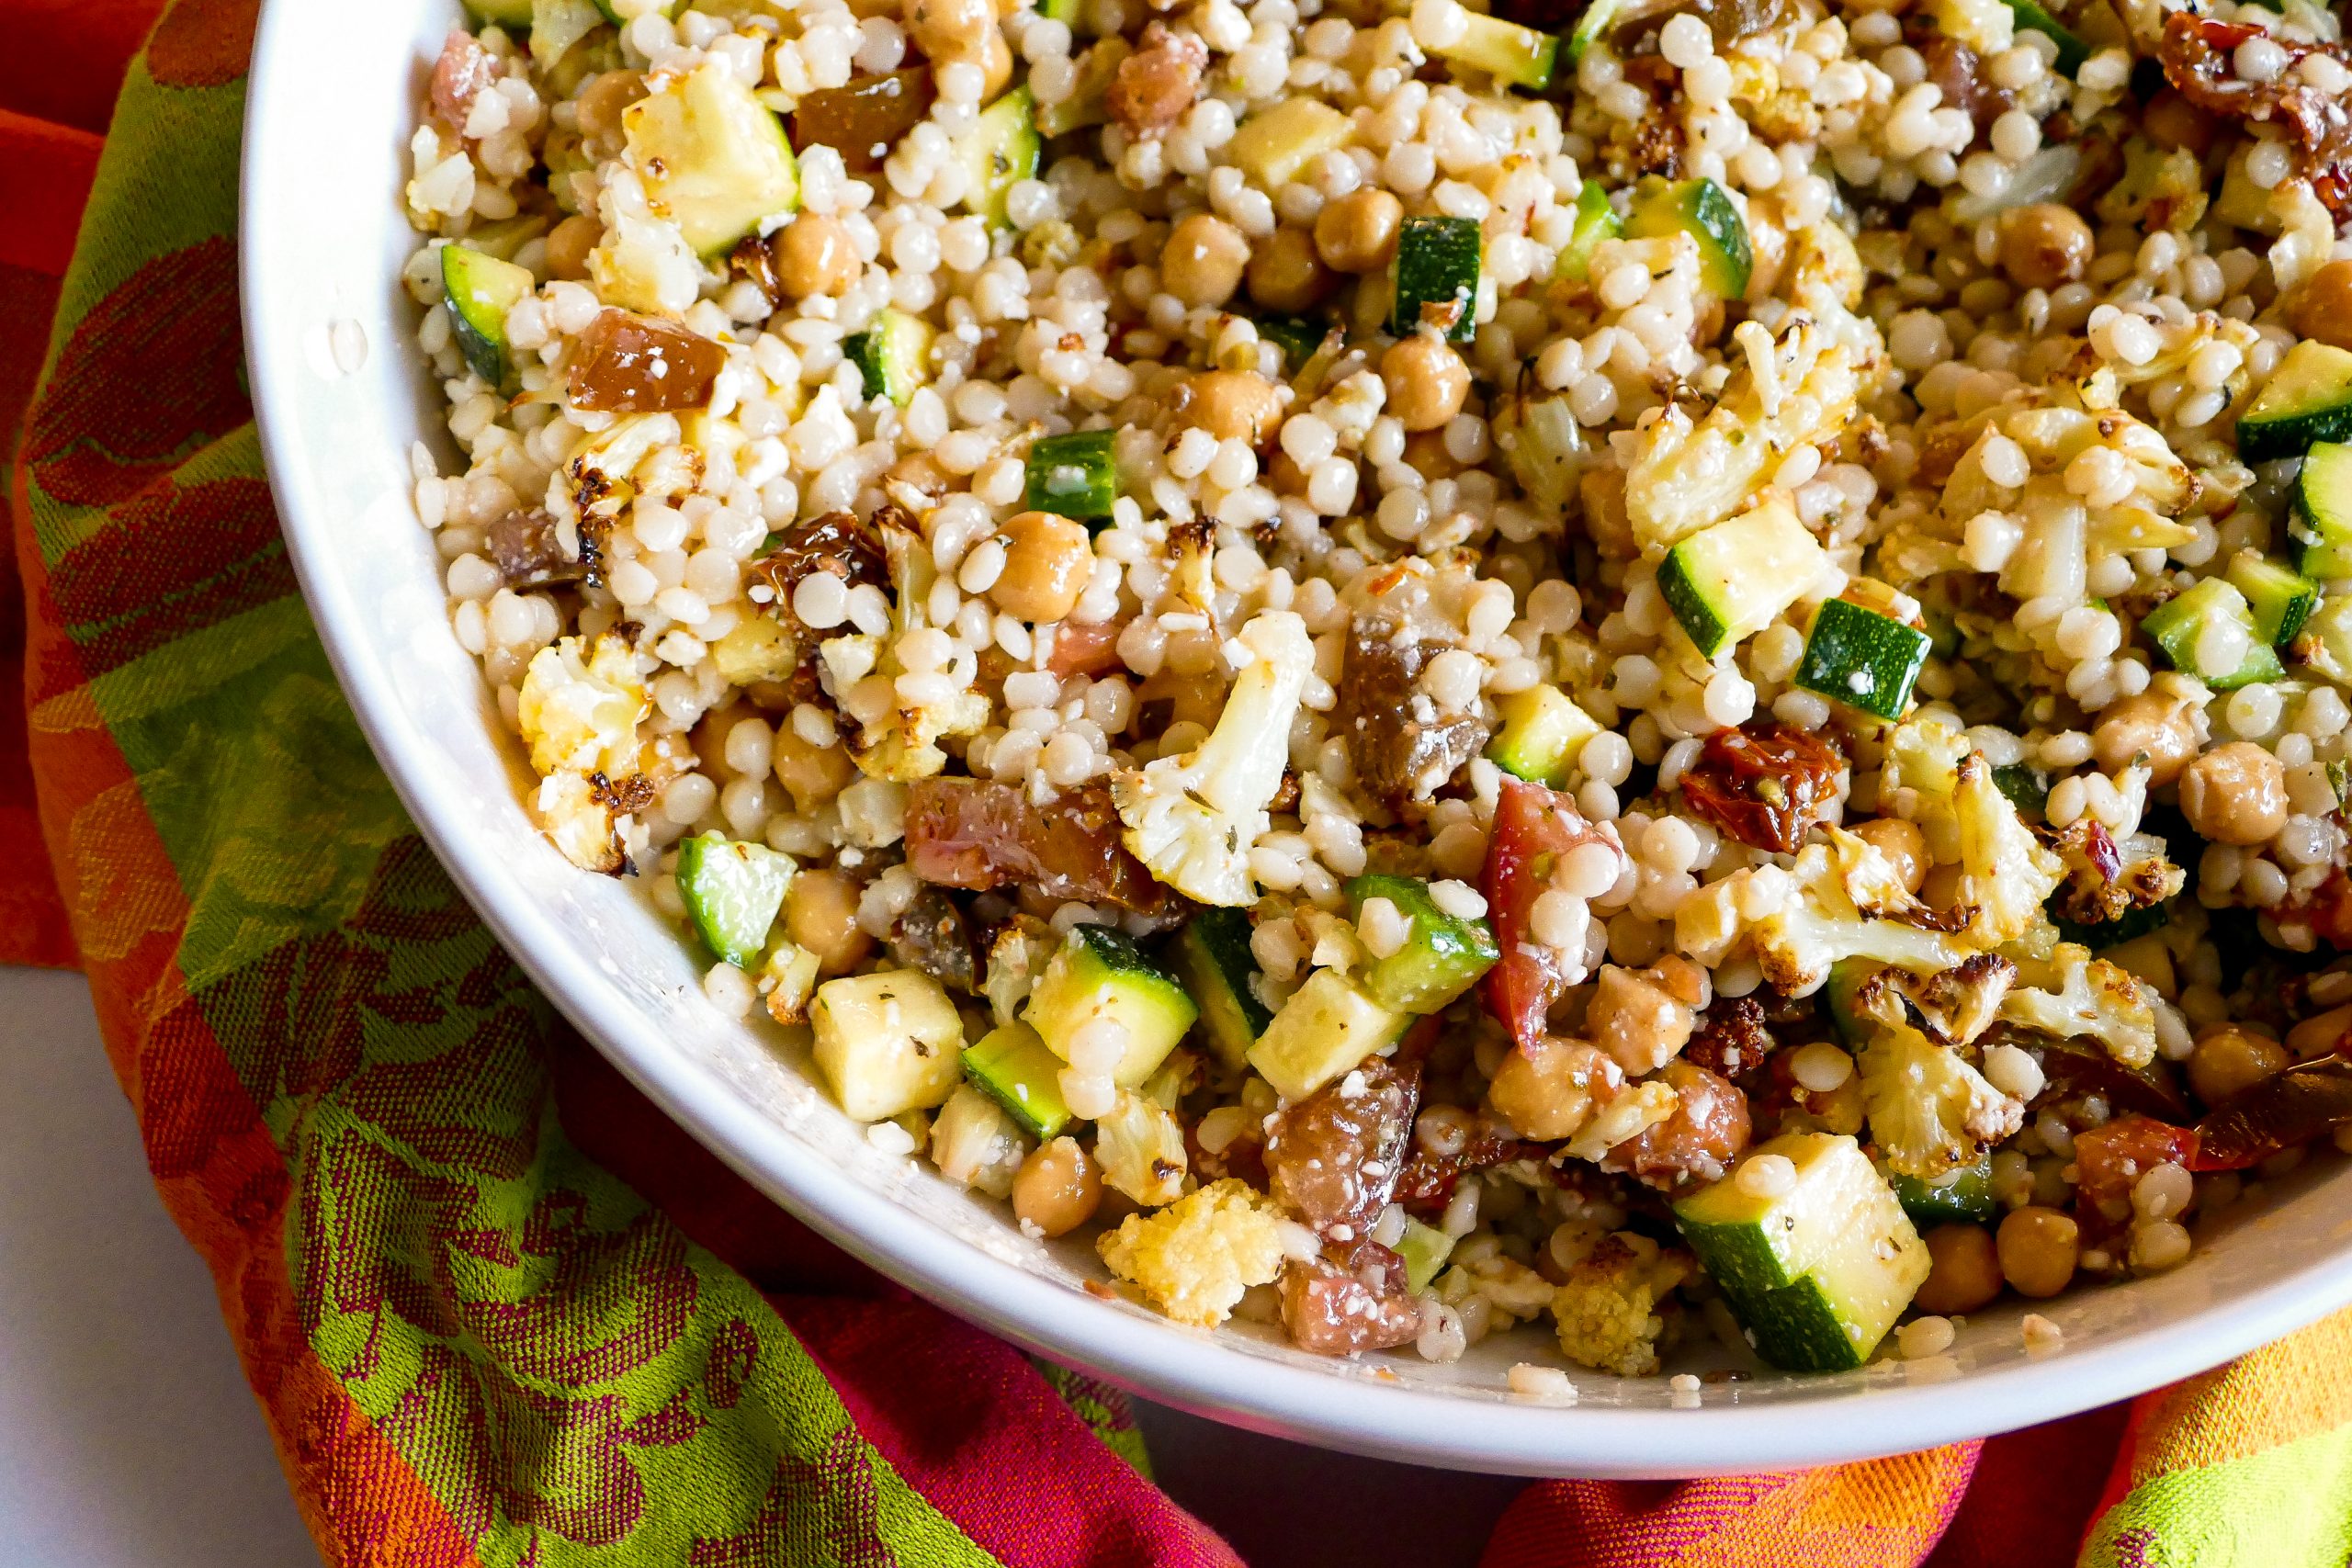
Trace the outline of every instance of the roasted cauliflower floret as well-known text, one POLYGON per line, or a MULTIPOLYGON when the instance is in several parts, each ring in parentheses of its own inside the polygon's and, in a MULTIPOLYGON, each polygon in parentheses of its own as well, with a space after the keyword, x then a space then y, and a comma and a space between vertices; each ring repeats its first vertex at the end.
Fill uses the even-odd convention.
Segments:
POLYGON ((619 835, 619 816, 615 812, 609 791, 600 791, 586 773, 565 772, 548 775, 530 797, 531 814, 540 829, 571 863, 585 870, 606 874, 618 874, 627 864, 627 854, 619 835))
POLYGON ((2000 792, 1982 754, 1972 751, 1957 766, 1953 807, 1959 833, 1964 897, 1972 911, 1966 933, 1979 946, 1990 948, 2018 939, 2044 921, 2043 904, 2065 876, 2062 858, 2040 843, 2018 817, 2013 805, 2000 792))
POLYGON ((1107 1184, 1146 1207, 1168 1203, 1180 1195, 1188 1164, 1182 1129, 1171 1112, 1145 1094, 1122 1089, 1111 1112, 1098 1120, 1096 1151, 1107 1184))
POLYGON ((1667 1323, 1657 1305, 1694 1268, 1688 1253, 1662 1248, 1657 1241, 1632 1232, 1617 1232, 1603 1238, 1553 1293, 1552 1307, 1562 1353, 1581 1365, 1623 1376, 1643 1376, 1658 1371, 1657 1345, 1667 1323))
POLYGON ((540 650, 529 663, 517 696, 517 720, 534 768, 544 776, 563 772, 617 775, 636 771, 638 723, 650 711, 648 693, 628 643, 608 632, 593 639, 569 636, 540 650))
POLYGON ((1863 913, 1847 890, 1838 858, 1829 846, 1812 844, 1801 851, 1791 871, 1770 865, 1735 873, 1685 898, 1676 915, 1677 946, 1685 955, 1711 967, 1719 965, 1745 936, 1750 940, 1766 976, 1779 988, 1792 995, 1808 995, 1825 982, 1835 962, 1859 956, 1927 974, 1951 967, 1969 957, 1972 947, 1959 936, 1863 913))
POLYGON ((1283 1218, 1274 1201, 1237 1179, 1225 1179, 1199 1190, 1152 1213, 1130 1214, 1116 1230, 1100 1237, 1097 1249, 1114 1276, 1136 1285, 1155 1306, 1175 1321, 1209 1327, 1223 1322, 1249 1288, 1275 1280, 1284 1259, 1283 1218))
POLYGON ((1140 771, 1114 774, 1111 788, 1128 847, 1159 881, 1204 904, 1231 907, 1249 904, 1256 895, 1248 866, 1249 851, 1271 823, 1268 809, 1286 767, 1291 726, 1314 664, 1313 647, 1301 617, 1288 611, 1267 611, 1254 617, 1239 633, 1238 652, 1246 657, 1213 732, 1197 749, 1181 757, 1158 759, 1140 771))
POLYGON ((2000 1093, 1954 1050, 1931 1043, 1916 1030, 1881 1024, 1860 1056, 1860 1083, 1870 1134, 1886 1165, 1899 1173, 1929 1180, 1975 1160, 1983 1145, 2014 1134, 2022 1124, 2022 1103, 2000 1093))
POLYGON ((1999 1015, 2006 1021, 2061 1038, 2086 1036, 2096 1039, 2117 1063, 2134 1068, 2146 1066, 2155 1055, 2154 1010, 2139 981, 2117 964, 2090 957, 2086 947, 2062 942, 2048 960, 2023 966, 2030 987, 2012 990, 2002 1001, 1999 1015))

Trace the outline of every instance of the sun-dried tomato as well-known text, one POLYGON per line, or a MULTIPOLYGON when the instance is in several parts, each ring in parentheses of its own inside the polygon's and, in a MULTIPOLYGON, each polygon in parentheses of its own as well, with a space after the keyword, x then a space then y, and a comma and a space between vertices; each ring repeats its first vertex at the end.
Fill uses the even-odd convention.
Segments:
POLYGON ((2245 1091, 2208 1115, 2195 1130, 2194 1170, 2242 1169, 2352 1122, 2352 1061, 2333 1054, 2291 1068, 2245 1091))
POLYGON ((846 586, 872 585, 888 591, 889 584, 886 556, 875 530, 849 511, 836 511, 790 525, 775 536, 769 550, 752 564, 751 571, 775 592, 776 603, 788 606, 797 583, 813 573, 825 572, 842 579, 846 586))
POLYGON ((1682 773, 1679 786, 1686 803, 1724 833, 1753 848, 1792 853, 1824 815, 1848 761, 1832 742, 1767 716, 1709 736, 1697 761, 1682 773))
POLYGON ((1720 1179, 1747 1146, 1752 1132, 1747 1099, 1738 1088, 1708 1069, 1679 1058, 1665 1066, 1662 1080, 1677 1093, 1677 1109, 1670 1117, 1609 1150, 1600 1163, 1604 1171, 1628 1173, 1650 1187, 1670 1191, 1710 1183, 1720 1179))
POLYGON ((2337 46, 2296 41, 2243 23, 2216 21, 2185 10, 2168 15, 2157 54, 2166 78, 2198 109, 2249 122, 2268 121, 2285 130, 2297 156, 2298 170, 2339 221, 2352 215, 2352 110, 2343 96, 2314 88, 2296 67, 2305 56, 2321 52, 2352 67, 2352 58, 2337 46), (2233 55, 2240 45, 2262 35, 2285 54, 2285 67, 2267 82, 2249 81, 2237 75, 2233 55))
POLYGON ((2190 1129, 2171 1125, 2143 1115, 2124 1114, 2075 1134, 2074 1154, 2079 1197, 2101 1205, 2128 1201, 2137 1179, 2157 1166, 2169 1163, 2189 1166, 2197 1156, 2199 1134, 2190 1129))
POLYGON ((1289 1262, 1281 1280, 1282 1314, 1293 1342, 1316 1354, 1346 1355, 1367 1349, 1390 1348, 1411 1341, 1420 1332, 1421 1310, 1418 1300, 1402 1288, 1391 1289, 1392 1271, 1375 1263, 1363 1269, 1379 1282, 1370 1284, 1363 1275, 1324 1258, 1289 1262))
POLYGON ((1515 1043, 1528 1046, 1544 1034, 1548 1010, 1571 983, 1558 958, 1532 937, 1532 908, 1549 885, 1559 856, 1584 843, 1609 841, 1582 818, 1568 796, 1538 784, 1506 778, 1497 807, 1481 882, 1502 956, 1481 983, 1489 1011, 1511 1032, 1515 1043))

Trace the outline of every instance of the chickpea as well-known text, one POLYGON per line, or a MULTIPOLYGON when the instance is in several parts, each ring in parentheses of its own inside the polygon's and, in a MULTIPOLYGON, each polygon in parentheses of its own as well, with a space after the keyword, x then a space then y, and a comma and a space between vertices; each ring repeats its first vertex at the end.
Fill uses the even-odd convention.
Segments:
POLYGON ((1168 291, 1189 306, 1224 306, 1238 288, 1250 258, 1250 245, 1238 229, 1211 214, 1195 212, 1178 222, 1171 231, 1159 256, 1161 281, 1168 291))
POLYGON ((981 61, 983 74, 982 103, 993 102, 1010 84, 1013 72, 1014 64, 1011 48, 1001 30, 991 26, 986 36, 981 61))
POLYGON ((772 750, 774 774, 793 799, 795 809, 803 814, 812 813, 835 798, 858 775, 854 761, 839 744, 818 747, 802 739, 787 721, 776 726, 772 750))
POLYGON ((1365 186, 1326 205, 1317 215, 1314 229, 1315 248, 1323 263, 1337 272, 1353 274, 1372 273, 1385 266, 1394 252, 1403 216, 1402 204, 1395 195, 1375 187, 1365 186))
POLYGON ((1999 259, 2004 269, 2018 288, 2050 289, 2084 276, 2095 253, 2095 242, 2088 223, 2070 208, 2053 203, 2040 203, 2014 211, 2000 233, 1999 259))
POLYGON ((1933 1228, 1923 1238, 1929 1253, 1931 1269, 1914 1299, 1914 1305, 1923 1313, 1945 1315, 1974 1312, 1997 1297, 2004 1284, 1994 1233, 1981 1225, 1953 1223, 1933 1228))
POLYGON ((2290 318, 2299 334, 2341 348, 2352 348, 2352 261, 2331 261, 2317 271, 2294 296, 2290 318))
POLYGON ((2335 1051, 2352 1026, 2352 1004, 2345 1004, 2302 1020, 2288 1031, 2285 1044, 2296 1060, 2309 1060, 2335 1051))
POLYGON ((2212 120, 2205 112, 2197 108, 2178 90, 2168 87, 2160 90, 2149 102, 2143 113, 2142 132, 2156 146, 2168 150, 2186 150, 2200 158, 2211 149, 2214 132, 2212 120))
POLYGON ((594 217, 586 215, 568 216, 549 232, 545 244, 547 274, 553 279, 578 281, 587 278, 590 254, 603 239, 602 226, 594 217))
POLYGON ((1930 908, 1940 910, 1951 909, 1962 902, 1964 891, 1963 883, 1964 868, 1956 862, 1929 866, 1922 877, 1921 886, 1916 890, 1920 899, 1930 908))
POLYGON ((2210 841, 2237 845, 2266 843, 2286 827, 2289 812, 2283 767, 2272 753, 2253 743, 2241 741, 2221 746, 2198 757, 2179 776, 2179 804, 2192 829, 2210 841))
POLYGON ((770 240, 773 268, 780 288, 792 299, 843 294, 858 280, 864 265, 845 224, 831 216, 804 211, 770 240))
POLYGON ((1307 493, 1310 477, 1287 452, 1277 448, 1266 468, 1266 481, 1278 496, 1303 497, 1307 493))
POLYGON ((2189 1081, 2196 1093, 2209 1107, 2220 1104, 2285 1070, 2292 1061, 2287 1049, 2271 1038, 2237 1023, 2211 1024, 2199 1033, 2188 1065, 2189 1081))
POLYGON ((1011 1197, 1016 1219, 1050 1237, 1064 1235, 1091 1218, 1100 1203, 1103 1189, 1098 1162, 1073 1138, 1065 1134, 1039 1146, 1029 1154, 1015 1173, 1011 1197))
POLYGON ((1571 1136, 1589 1119, 1597 1100, 1613 1093, 1623 1076, 1598 1047, 1580 1040, 1542 1037, 1530 1047, 1516 1047, 1505 1058, 1488 1088, 1490 1106, 1522 1137, 1545 1142, 1571 1136))
POLYGON ((905 0, 902 21, 910 37, 933 62, 942 64, 959 62, 984 62, 987 36, 997 29, 997 17, 989 0, 905 0))
POLYGON ((623 110, 647 93, 642 73, 634 71, 617 70, 602 73, 584 85, 575 100, 578 130, 585 142, 617 137, 623 132, 623 110))
POLYGON ((1060 621, 1070 613, 1091 575, 1092 557, 1088 533, 1080 523, 1046 512, 1024 512, 1009 520, 998 532, 1006 548, 1005 565, 991 591, 998 606, 1020 619, 1038 623, 1060 621))
POLYGON ((1906 889, 1917 894, 1922 886, 1930 860, 1924 834, 1916 824, 1899 818, 1881 818, 1863 822, 1851 830, 1880 852, 1892 863, 1906 889))
POLYGON ((1282 401, 1274 383, 1253 371, 1212 370, 1192 376, 1178 392, 1174 407, 1180 421, 1204 428, 1220 440, 1238 439, 1255 448, 1273 437, 1281 423, 1282 401))
POLYGON ((1253 249, 1245 274, 1250 299, 1266 309, 1289 312, 1306 311, 1319 303, 1330 290, 1335 279, 1317 254, 1313 240, 1305 229, 1284 226, 1253 249))
POLYGON ((2052 1208, 2029 1204, 2009 1213, 2002 1222, 1996 1239, 2001 1273, 2020 1294, 2039 1298, 2052 1296, 2064 1290, 2076 1269, 2079 1229, 2074 1218, 2052 1208))
POLYGON ((820 975, 832 976, 848 973, 865 958, 874 942, 856 921, 861 889, 854 880, 836 869, 803 869, 791 881, 786 900, 785 916, 787 935, 795 943, 818 957, 820 975))
POLYGON ((1386 390, 1386 410, 1398 417, 1408 434, 1438 429, 1462 411, 1469 391, 1470 373, 1455 351, 1433 333, 1423 332, 1399 341, 1383 355, 1379 371, 1386 390))
POLYGON ((1431 483, 1456 476, 1463 467, 1445 446, 1442 431, 1432 430, 1416 433, 1406 439, 1403 461, 1419 473, 1425 482, 1431 483))
POLYGON ((2135 756, 2145 754, 2151 765, 2151 784, 2159 787, 2173 783, 2197 751, 2199 741, 2198 712, 2193 703, 2171 692, 2152 689, 2107 706, 2093 734, 2094 755, 2101 770, 2112 773, 2129 765, 2135 756))

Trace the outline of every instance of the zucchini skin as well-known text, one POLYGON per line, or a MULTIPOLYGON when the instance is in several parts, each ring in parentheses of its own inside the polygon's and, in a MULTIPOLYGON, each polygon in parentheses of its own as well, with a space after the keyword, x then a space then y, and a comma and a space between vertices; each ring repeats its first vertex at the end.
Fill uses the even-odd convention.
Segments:
POLYGON ((1458 306, 1442 334, 1448 341, 1465 342, 1474 337, 1476 299, 1482 266, 1483 243, 1479 223, 1472 220, 1448 217, 1410 217, 1404 220, 1396 244, 1396 290, 1388 330, 1400 339, 1421 329, 1425 306, 1458 306))

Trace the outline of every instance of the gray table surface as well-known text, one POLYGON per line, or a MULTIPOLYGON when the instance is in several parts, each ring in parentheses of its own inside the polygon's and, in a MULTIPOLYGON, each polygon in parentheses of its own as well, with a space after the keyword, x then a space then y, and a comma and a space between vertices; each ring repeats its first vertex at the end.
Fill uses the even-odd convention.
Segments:
MULTIPOLYGON (((0 1098, 0 1561, 12 1568, 291 1568, 315 1562, 217 1310, 208 1272, 165 1215, 148 1179, 130 1111, 108 1073, 85 985, 78 976, 0 968, 0 1068, 12 1090, 0 1098)), ((1401 1563, 1437 1568, 1474 1563, 1493 1518, 1521 1483, 1341 1457, 1148 1406, 1140 1412, 1161 1482, 1261 1568, 1401 1563)))

